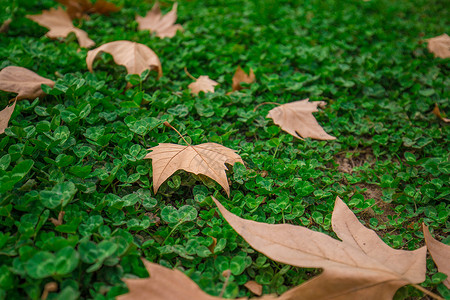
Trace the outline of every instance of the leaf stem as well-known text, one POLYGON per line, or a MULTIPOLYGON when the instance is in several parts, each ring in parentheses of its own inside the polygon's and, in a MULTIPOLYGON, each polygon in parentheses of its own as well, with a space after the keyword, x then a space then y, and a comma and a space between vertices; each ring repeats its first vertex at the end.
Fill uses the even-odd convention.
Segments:
POLYGON ((272 102, 264 102, 259 104, 254 108, 253 112, 257 112, 256 111, 260 106, 268 104, 272 104, 280 106, 281 105, 280 103, 272 102))
POLYGON ((165 246, 164 245, 167 240, 177 228, 178 226, 184 222, 184 218, 183 220, 180 220, 173 228, 166 237, 161 245, 161 246, 165 246))
POLYGON ((197 78, 196 78, 189 73, 186 67, 185 66, 184 70, 187 76, 194 80, 197 80, 197 78))
POLYGON ((421 291, 425 294, 429 296, 434 299, 441 300, 445 300, 442 297, 428 290, 417 284, 411 284, 412 286, 421 291))
POLYGON ((230 275, 231 277, 231 272, 230 270, 227 270, 223 272, 227 274, 222 274, 227 276, 225 276, 226 278, 224 284, 222 287, 221 291, 218 297, 221 298, 222 298, 223 295, 225 291, 229 281, 230 275))
POLYGON ((171 124, 166 121, 163 124, 168 127, 176 131, 185 142, 190 146, 192 145, 188 142, 187 141, 176 128, 174 128, 171 124))

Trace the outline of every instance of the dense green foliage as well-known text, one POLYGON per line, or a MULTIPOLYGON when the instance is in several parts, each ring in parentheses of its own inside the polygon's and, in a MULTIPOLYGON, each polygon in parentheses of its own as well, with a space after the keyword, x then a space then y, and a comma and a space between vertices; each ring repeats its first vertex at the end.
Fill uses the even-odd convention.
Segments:
MULTIPOLYGON (((25 67, 57 82, 45 98, 18 102, 9 127, 0 139, 0 299, 39 298, 46 282, 58 281, 59 292, 50 294, 49 299, 95 298, 108 299, 127 291, 121 277, 148 276, 140 260, 141 256, 168 267, 181 269, 210 294, 218 296, 223 284, 222 270, 231 269, 232 275, 224 296, 230 297, 251 295, 243 285, 250 279, 263 284, 265 293, 281 293, 317 274, 318 270, 302 269, 276 263, 256 252, 222 219, 211 199, 212 194, 234 213, 242 217, 268 223, 288 223, 302 225, 334 236, 330 224, 335 196, 341 197, 365 225, 375 230, 391 247, 412 250, 424 245, 421 222, 428 224, 436 238, 449 244, 449 147, 450 129, 429 112, 437 102, 443 112, 449 112, 450 60, 436 59, 428 51, 423 39, 443 34, 448 27, 448 6, 445 1, 411 0, 334 1, 330 0, 292 1, 181 1, 178 22, 185 28, 172 39, 159 39, 144 31, 137 32, 136 13, 143 15, 153 4, 142 1, 124 0, 122 10, 109 16, 91 15, 90 20, 74 21, 99 45, 116 40, 130 40, 146 44, 156 52, 162 63, 164 76, 158 81, 152 72, 144 81, 137 76, 126 76, 125 68, 115 65, 110 55, 104 53, 94 62, 94 74, 88 73, 85 62, 87 49, 80 50, 74 35, 57 42, 43 36, 48 30, 24 17, 57 5, 51 0, 1 1, 0 22, 13 15, 9 31, 0 35, 0 69, 12 65, 25 67), (219 185, 208 179, 179 171, 153 195, 151 160, 143 160, 148 148, 163 142, 184 143, 175 132, 162 125, 167 119, 192 143, 216 142, 238 151, 246 165, 236 164, 229 174, 231 194, 229 199, 219 185), (327 107, 315 116, 328 133, 337 137, 336 141, 298 140, 280 130, 266 115, 273 105, 264 105, 254 112, 255 105, 268 101, 284 103, 307 98, 327 101, 327 107), (187 86, 192 80, 184 73, 184 66, 195 76, 206 75, 220 83, 214 94, 190 95, 187 86), (225 95, 231 88, 231 78, 238 65, 256 70, 257 82, 241 92, 225 95), (60 211, 65 211, 64 223, 56 228, 48 218, 57 218, 60 211), (214 254, 208 249, 214 238, 218 239, 214 254), (128 80, 136 85, 125 90, 128 80)), ((425 288, 449 295, 430 257, 425 288)), ((409 299, 422 295, 411 286, 397 292, 396 299, 409 299)), ((15 95, 1 92, 0 109, 15 95)), ((171 3, 160 4, 166 13, 171 3)))

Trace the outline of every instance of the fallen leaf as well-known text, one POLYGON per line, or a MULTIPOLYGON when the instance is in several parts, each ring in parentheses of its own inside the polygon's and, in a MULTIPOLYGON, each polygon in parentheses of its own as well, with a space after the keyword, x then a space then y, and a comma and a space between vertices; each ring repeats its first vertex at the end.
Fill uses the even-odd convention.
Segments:
POLYGON ((203 174, 213 179, 221 185, 229 197, 230 191, 226 174, 227 167, 224 164, 228 164, 232 165, 237 162, 243 163, 241 157, 233 150, 216 143, 205 143, 197 145, 191 145, 185 146, 176 144, 162 143, 157 146, 149 149, 151 152, 145 156, 145 159, 152 159, 153 175, 153 183, 154 193, 156 194, 160 185, 164 182, 174 173, 178 170, 184 170, 196 174, 203 174))
POLYGON ((450 289, 450 246, 445 244, 438 241, 432 237, 427 226, 423 223, 423 231, 426 245, 437 267, 439 272, 443 273, 448 276, 443 283, 446 287, 450 289))
POLYGON ((338 196, 332 216, 332 226, 334 231, 342 241, 337 240, 323 233, 310 230, 304 227, 287 224, 268 224, 242 219, 225 209, 217 200, 213 199, 224 217, 228 222, 253 248, 276 261, 298 267, 315 268, 324 268, 322 274, 288 291, 278 298, 283 299, 331 299, 342 300, 356 299, 375 300, 392 299, 397 289, 405 285, 419 283, 425 280, 426 262, 426 246, 414 251, 396 250, 391 248, 380 239, 375 232, 363 226, 352 212, 338 196))
POLYGON ((162 67, 159 59, 155 52, 145 45, 138 43, 124 40, 122 41, 116 41, 105 44, 95 49, 88 51, 86 59, 87 66, 90 72, 93 72, 92 65, 94 60, 99 53, 104 52, 111 54, 116 64, 125 66, 127 70, 128 74, 140 74, 145 70, 156 70, 158 73, 158 78, 162 76, 162 67))
POLYGON ((27 15, 27 19, 28 18, 36 22, 40 25, 49 29, 50 30, 46 34, 47 37, 55 39, 60 37, 64 38, 68 36, 72 32, 75 34, 81 47, 89 48, 95 45, 95 42, 88 38, 88 34, 84 31, 74 26, 70 17, 61 7, 56 8, 58 9, 52 8, 49 10, 45 10, 39 15, 27 15))
POLYGON ((174 24, 177 18, 177 3, 174 4, 170 12, 163 16, 162 15, 158 2, 156 2, 151 10, 147 14, 144 18, 138 15, 136 16, 136 20, 138 24, 138 30, 148 30, 153 33, 157 36, 161 38, 168 37, 170 38, 174 36, 178 30, 182 30, 182 26, 178 24, 174 24))
POLYGON ((110 2, 103 0, 97 0, 94 5, 88 0, 56 0, 60 3, 67 7, 67 12, 72 19, 85 18, 87 13, 97 13, 106 15, 112 12, 116 12, 120 10, 116 5, 110 2))
POLYGON ((213 241, 211 244, 211 245, 208 246, 208 248, 211 252, 212 253, 214 254, 214 250, 217 244, 217 239, 215 237, 211 237, 213 241))
MULTIPOLYGON (((155 300, 214 300, 223 299, 225 298, 215 297, 204 292, 187 276, 180 271, 175 269, 172 270, 157 264, 156 264, 143 259, 142 260, 150 276, 149 278, 135 279, 122 279, 126 284, 129 290, 127 294, 121 295, 116 298, 118 300, 146 300, 150 299, 155 300)), ((243 300, 247 298, 239 298, 243 300)))
POLYGON ((260 296, 262 293, 262 285, 261 285, 254 281, 249 281, 243 285, 253 293, 258 296, 260 296))
POLYGON ((8 123, 15 108, 16 102, 15 100, 12 106, 7 106, 7 107, 1 111, 0 112, 0 134, 3 134, 8 126, 8 123))
POLYGON ((446 33, 442 34, 442 35, 425 40, 428 42, 428 48, 430 52, 434 54, 435 57, 445 58, 449 58, 450 56, 450 38, 446 33))
POLYGON ((107 15, 112 12, 116 12, 120 11, 121 8, 110 2, 103 0, 97 0, 94 5, 89 12, 94 13, 102 14, 107 15))
POLYGON ((322 140, 333 140, 337 138, 326 133, 316 120, 312 113, 318 111, 317 106, 323 107, 327 104, 323 101, 319 101, 309 102, 309 99, 302 100, 280 105, 269 111, 267 117, 272 118, 273 122, 281 127, 281 129, 295 137, 300 139, 305 138, 310 138, 322 140))
POLYGON ((435 106, 432 112, 434 112, 432 113, 438 117, 438 118, 447 123, 450 122, 450 119, 448 118, 446 118, 442 117, 441 113, 437 104, 435 104, 435 106))
POLYGON ((211 80, 208 76, 199 76, 199 78, 194 82, 188 85, 189 90, 190 88, 191 93, 196 95, 201 91, 206 93, 209 92, 214 93, 214 87, 219 84, 215 81, 211 80))
POLYGON ((12 22, 12 19, 7 19, 7 21, 6 19, 0 27, 0 33, 4 33, 8 31, 10 23, 12 22))
POLYGON ((12 66, 8 66, 0 71, 0 90, 16 93, 18 94, 16 98, 17 100, 24 99, 28 99, 33 100, 36 98, 45 95, 41 88, 42 83, 43 84, 53 87, 55 83, 51 80, 43 77, 39 75, 32 71, 22 67, 12 66))
POLYGON ((255 75, 252 69, 250 67, 249 75, 247 75, 243 69, 239 66, 238 67, 232 79, 232 91, 237 91, 243 89, 243 88, 240 84, 241 82, 249 84, 254 82, 255 80, 255 75))

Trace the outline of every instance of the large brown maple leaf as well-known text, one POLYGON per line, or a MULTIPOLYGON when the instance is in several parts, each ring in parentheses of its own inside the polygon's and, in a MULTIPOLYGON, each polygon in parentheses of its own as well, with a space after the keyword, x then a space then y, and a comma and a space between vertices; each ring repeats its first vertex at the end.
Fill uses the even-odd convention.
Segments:
POLYGON ((324 270, 322 274, 288 291, 279 297, 280 300, 295 299, 309 300, 324 299, 347 300, 355 299, 374 300, 392 299, 397 289, 405 285, 419 283, 425 280, 426 262, 426 246, 414 251, 396 250, 385 244, 374 231, 363 226, 352 212, 341 199, 337 197, 332 217, 332 226, 334 231, 341 240, 337 240, 323 233, 313 231, 304 227, 285 224, 268 224, 242 219, 225 209, 217 200, 213 198, 216 204, 224 217, 235 230, 254 248, 275 261, 299 267, 320 268, 324 270))
POLYGON ((423 223, 423 231, 426 244, 431 255, 437 267, 439 272, 446 274, 447 276, 446 280, 442 283, 450 289, 450 246, 440 242, 433 238, 427 226, 423 223))

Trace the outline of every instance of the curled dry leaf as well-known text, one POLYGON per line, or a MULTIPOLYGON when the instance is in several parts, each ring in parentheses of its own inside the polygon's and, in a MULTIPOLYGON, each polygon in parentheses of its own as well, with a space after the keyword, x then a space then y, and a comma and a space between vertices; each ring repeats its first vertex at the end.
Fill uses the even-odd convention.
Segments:
POLYGON ((174 36, 178 30, 182 30, 182 26, 178 24, 174 24, 177 18, 177 3, 174 4, 170 12, 163 16, 160 9, 158 2, 156 2, 151 10, 147 14, 144 18, 138 15, 136 16, 136 20, 138 24, 138 30, 148 30, 153 33, 157 36, 161 38, 169 37, 170 38, 174 36))
POLYGON ((88 51, 86 59, 87 66, 90 72, 93 72, 92 65, 94 60, 99 53, 104 52, 111 54, 116 64, 123 65, 127 70, 128 74, 140 74, 145 70, 156 70, 158 73, 158 78, 162 76, 162 67, 159 59, 155 52, 145 45, 138 43, 124 40, 122 41, 116 41, 105 44, 95 49, 88 51))
POLYGON ((3 134, 5 130, 8 126, 8 123, 15 108, 16 102, 15 100, 13 104, 14 105, 8 106, 0 112, 0 134, 3 134))
POLYGON ((232 79, 232 91, 237 91, 243 89, 243 88, 240 84, 243 82, 249 84, 254 82, 256 78, 254 73, 252 69, 250 67, 249 75, 247 75, 243 69, 239 66, 238 67, 232 79))
POLYGON ((363 226, 342 200, 337 197, 332 217, 332 226, 334 231, 342 241, 337 240, 323 233, 313 231, 304 227, 287 224, 268 224, 242 219, 225 209, 217 200, 213 198, 223 216, 234 229, 254 248, 275 261, 299 267, 316 268, 325 269, 320 275, 288 291, 278 298, 283 300, 288 299, 325 299, 348 300, 355 299, 375 300, 392 299, 397 289, 405 285, 419 283, 425 280, 426 262, 426 247, 414 251, 396 250, 389 247, 379 238, 375 232, 363 226))
POLYGON ((190 88, 191 93, 196 95, 201 91, 206 93, 209 92, 214 93, 214 87, 219 84, 215 81, 211 80, 208 76, 199 76, 199 78, 194 82, 188 85, 189 90, 190 88))
POLYGON ((147 159, 152 159, 153 175, 153 184, 154 192, 156 193, 161 184, 167 180, 170 176, 178 170, 184 170, 196 174, 202 174, 211 178, 220 184, 229 196, 230 190, 226 174, 227 167, 224 164, 228 164, 232 165, 237 162, 243 163, 241 157, 233 150, 216 143, 205 143, 198 145, 191 145, 185 146, 176 144, 162 143, 155 147, 149 149, 151 152, 144 157, 147 159))
POLYGON ((72 19, 82 18, 86 18, 86 13, 97 13, 106 15, 112 12, 116 12, 120 10, 116 5, 110 2, 103 0, 97 0, 94 5, 90 0, 56 0, 60 3, 67 7, 67 12, 72 19))
POLYGON ((433 38, 431 38, 426 40, 428 43, 428 47, 429 51, 435 55, 435 57, 445 58, 449 58, 450 56, 450 37, 446 34, 445 33, 441 35, 433 38))
POLYGON ((217 239, 215 237, 211 237, 213 241, 211 244, 211 245, 208 246, 208 248, 211 252, 212 253, 214 254, 214 250, 217 244, 217 239))
POLYGON ((50 38, 58 38, 60 37, 65 38, 69 33, 73 32, 76 36, 81 47, 89 48, 95 45, 95 42, 88 38, 88 34, 84 31, 74 26, 70 17, 60 6, 56 9, 52 8, 49 10, 45 10, 39 15, 27 15, 27 19, 28 18, 49 29, 50 31, 46 33, 46 36, 50 38))
POLYGON ((87 12, 94 13, 95 13, 107 15, 110 13, 114 12, 118 12, 121 8, 110 2, 103 0, 97 0, 90 10, 87 12))
POLYGON ((448 118, 442 117, 440 110, 437 104, 435 104, 435 106, 432 112, 433 112, 433 114, 437 116, 439 119, 447 123, 450 122, 450 119, 448 118))
POLYGON ((16 98, 17 100, 24 99, 28 99, 33 100, 38 97, 45 95, 41 88, 42 83, 43 84, 53 87, 55 83, 51 80, 43 77, 39 75, 32 71, 22 67, 12 66, 8 66, 0 71, 0 90, 16 93, 18 94, 16 98))
POLYGON ((323 107, 327 104, 322 101, 309 102, 308 98, 303 100, 297 101, 281 105, 269 111, 267 117, 272 119, 275 124, 279 125, 281 129, 295 137, 300 139, 305 138, 311 138, 321 140, 333 140, 337 138, 326 133, 316 120, 312 113, 318 111, 317 106, 323 107))
POLYGON ((450 246, 445 244, 438 241, 432 237, 427 226, 423 223, 423 231, 426 245, 437 267, 439 272, 443 273, 448 276, 444 282, 445 286, 450 289, 450 246))

